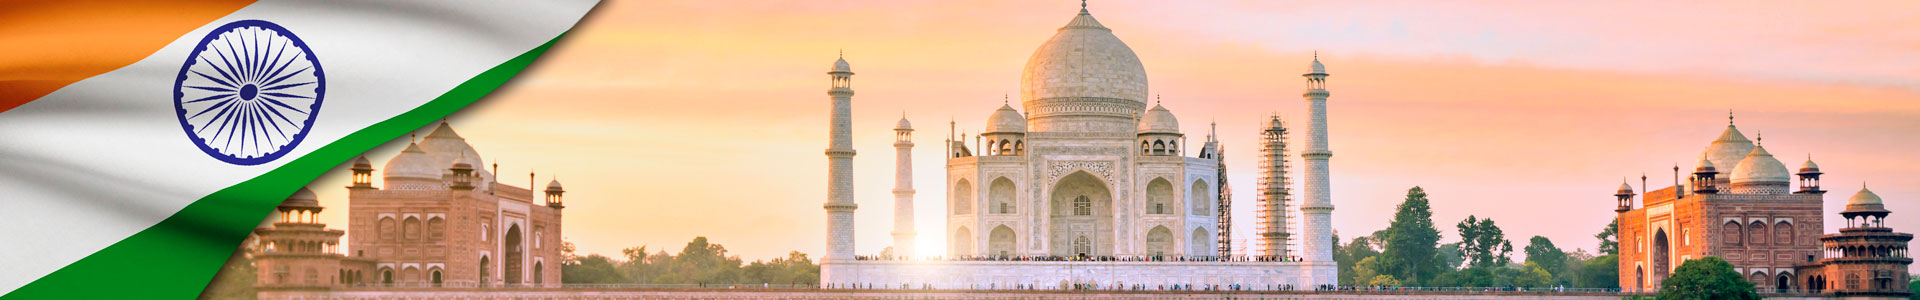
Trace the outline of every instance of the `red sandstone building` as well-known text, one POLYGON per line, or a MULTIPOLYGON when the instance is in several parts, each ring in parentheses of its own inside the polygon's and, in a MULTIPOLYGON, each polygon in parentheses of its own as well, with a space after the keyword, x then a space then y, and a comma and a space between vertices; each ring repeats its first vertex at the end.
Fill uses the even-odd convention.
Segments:
MULTIPOLYGON (((1689 175, 1676 166, 1674 186, 1645 193, 1638 209, 1633 204, 1634 190, 1624 182, 1616 193, 1620 258, 1619 286, 1628 291, 1654 291, 1683 261, 1712 255, 1729 262, 1762 292, 1815 293, 1842 295, 1907 295, 1906 286, 1847 285, 1843 276, 1878 277, 1904 283, 1910 259, 1903 254, 1910 235, 1891 232, 1884 227, 1843 229, 1841 234, 1824 236, 1822 202, 1825 191, 1820 188, 1818 166, 1809 158, 1796 173, 1791 173, 1761 145, 1754 144, 1730 123, 1721 136, 1710 144, 1689 175), (1854 274, 1867 270, 1896 270, 1886 274, 1854 274), (1856 258, 1848 252, 1864 255, 1870 252, 1879 255, 1872 259, 1856 258)), ((1845 217, 1880 219, 1870 212, 1854 212, 1851 205, 1845 217)), ((1862 193, 1873 199, 1877 210, 1878 197, 1863 189, 1862 193)))
POLYGON ((524 286, 559 287, 562 259, 560 237, 564 190, 556 179, 548 184, 541 199, 535 190, 499 183, 488 170, 474 168, 481 163, 477 152, 444 122, 420 142, 412 144, 385 164, 382 188, 373 186, 371 164, 364 156, 354 161, 352 185, 348 186, 349 230, 328 229, 316 219, 322 209, 312 191, 303 188, 279 206, 277 221, 256 230, 251 247, 258 275, 256 283, 263 293, 279 290, 322 290, 338 286, 463 287, 524 286), (342 235, 348 236, 348 253, 337 246, 342 235))

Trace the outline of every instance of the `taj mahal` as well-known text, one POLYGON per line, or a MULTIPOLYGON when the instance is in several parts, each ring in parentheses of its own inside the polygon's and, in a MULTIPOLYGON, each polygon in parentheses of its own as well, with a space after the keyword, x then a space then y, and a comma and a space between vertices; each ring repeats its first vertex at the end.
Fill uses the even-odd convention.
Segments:
MULTIPOLYGON (((1328 74, 1316 57, 1304 75, 1310 118, 1306 134, 1301 202, 1292 204, 1286 186, 1284 149, 1262 154, 1258 163, 1268 178, 1263 178, 1256 256, 1235 256, 1228 250, 1228 202, 1223 149, 1212 131, 1193 148, 1172 112, 1156 100, 1149 109, 1149 80, 1144 65, 1125 43, 1090 14, 1083 3, 1080 11, 1030 56, 1020 79, 1020 107, 1005 104, 987 116, 986 126, 971 137, 951 132, 942 144, 945 159, 942 197, 948 210, 940 237, 949 245, 944 258, 928 258, 911 247, 916 239, 912 169, 913 127, 904 117, 895 126, 896 169, 893 253, 886 257, 854 254, 853 196, 851 130, 852 68, 843 56, 830 70, 831 117, 828 174, 828 251, 820 266, 824 287, 1064 289, 1078 287, 1162 289, 1166 288, 1307 289, 1335 284, 1338 268, 1332 259, 1331 198, 1329 194, 1325 80, 1328 74)), ((1279 143, 1280 121, 1276 117, 1268 130, 1270 143, 1279 143)))

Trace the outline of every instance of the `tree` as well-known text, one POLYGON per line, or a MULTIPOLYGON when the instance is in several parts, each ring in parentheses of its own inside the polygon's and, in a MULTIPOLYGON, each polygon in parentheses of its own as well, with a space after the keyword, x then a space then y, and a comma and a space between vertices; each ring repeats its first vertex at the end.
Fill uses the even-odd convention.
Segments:
POLYGON ((1373 277, 1367 282, 1367 286, 1396 287, 1401 286, 1402 282, 1389 275, 1381 274, 1373 277))
POLYGON ((1491 218, 1483 219, 1470 215, 1469 217, 1456 225, 1462 240, 1460 244, 1462 254, 1470 266, 1477 267, 1486 267, 1503 266, 1511 263, 1511 243, 1504 238, 1504 234, 1491 218))
MULTIPOLYGON (((1909 292, 1920 291, 1920 280, 1916 280, 1909 283, 1909 292)), ((1909 297, 1910 300, 1920 300, 1920 293, 1912 293, 1909 297)), ((1920 277, 1920 275, 1910 275, 1909 278, 1920 277)))
POLYGON ((1607 255, 1597 257, 1586 261, 1582 264, 1580 273, 1581 275, 1575 286, 1585 288, 1619 288, 1619 280, 1618 255, 1607 255))
POLYGON ((1599 233, 1594 236, 1600 243, 1597 251, 1604 255, 1619 255, 1617 238, 1618 220, 1613 221, 1599 233))
POLYGON ((1335 253, 1337 266, 1342 272, 1339 273, 1339 284, 1344 285, 1361 285, 1366 278, 1362 277, 1357 277, 1354 272, 1348 270, 1354 270, 1356 264, 1361 261, 1369 258, 1373 258, 1380 253, 1375 249, 1375 245, 1368 236, 1361 236, 1353 239, 1353 241, 1341 247, 1338 247, 1335 253))
POLYGON ((246 248, 242 247, 235 251, 217 273, 210 283, 198 298, 203 299, 257 299, 257 293, 255 286, 257 276, 256 270, 246 248))
POLYGON ((583 257, 573 257, 568 259, 561 264, 562 282, 569 284, 607 284, 630 283, 634 281, 618 268, 612 259, 598 254, 593 254, 583 257))
POLYGON ((1409 190, 1405 199, 1399 206, 1386 231, 1384 249, 1381 254, 1381 273, 1393 275, 1404 283, 1418 285, 1440 273, 1440 269, 1435 261, 1439 232, 1433 225, 1427 195, 1422 188, 1416 186, 1409 190))
POLYGON ((1543 236, 1533 236, 1529 241, 1529 245, 1524 248, 1527 258, 1526 262, 1529 264, 1536 264, 1544 270, 1556 276, 1560 276, 1566 273, 1566 262, 1568 255, 1560 249, 1555 246, 1549 239, 1543 236))
POLYGON ((1553 280, 1552 275, 1539 264, 1532 262, 1527 262, 1514 279, 1514 286, 1518 287, 1535 288, 1542 288, 1547 287, 1553 284, 1553 280))
POLYGON ((819 280, 819 267, 813 264, 806 254, 796 251, 791 251, 787 257, 777 258, 767 261, 756 261, 746 266, 743 270, 745 279, 744 283, 789 284, 817 284, 819 280))
POLYGON ((1451 243, 1443 244, 1438 247, 1436 253, 1436 260, 1441 266, 1442 270, 1449 271, 1459 269, 1465 261, 1460 250, 1460 243, 1451 243))
POLYGON ((1378 256, 1374 256, 1363 259, 1355 263, 1351 270, 1350 270, 1356 285, 1366 285, 1373 278, 1379 275, 1380 264, 1378 256))
POLYGON ((1760 299, 1753 283, 1749 282, 1733 269, 1732 265, 1718 257, 1708 256, 1686 261, 1674 271, 1673 275, 1661 282, 1661 288, 1657 299, 1760 299))

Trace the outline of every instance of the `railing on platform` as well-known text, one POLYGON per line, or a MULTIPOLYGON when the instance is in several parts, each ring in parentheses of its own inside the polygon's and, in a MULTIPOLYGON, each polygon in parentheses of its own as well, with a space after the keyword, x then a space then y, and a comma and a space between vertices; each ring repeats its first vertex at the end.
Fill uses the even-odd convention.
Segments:
POLYGON ((971 256, 949 257, 933 257, 917 258, 881 256, 856 256, 855 260, 866 261, 949 261, 953 262, 986 261, 1033 262, 1299 262, 1303 261, 1300 257, 1290 256, 1283 257, 1279 256, 971 256))

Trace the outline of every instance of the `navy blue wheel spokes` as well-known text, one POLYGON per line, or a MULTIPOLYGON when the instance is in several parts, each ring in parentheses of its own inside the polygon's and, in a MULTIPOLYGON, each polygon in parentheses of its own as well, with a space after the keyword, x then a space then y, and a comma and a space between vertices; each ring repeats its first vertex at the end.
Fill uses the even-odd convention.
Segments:
POLYGON ((207 35, 187 58, 177 78, 174 92, 175 108, 183 129, 201 150, 222 161, 242 165, 256 165, 277 159, 293 149, 309 133, 324 97, 326 81, 321 66, 306 43, 279 25, 262 20, 242 20, 223 25, 207 35))

